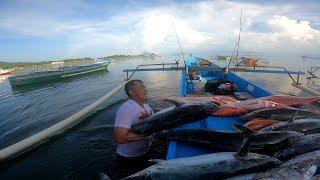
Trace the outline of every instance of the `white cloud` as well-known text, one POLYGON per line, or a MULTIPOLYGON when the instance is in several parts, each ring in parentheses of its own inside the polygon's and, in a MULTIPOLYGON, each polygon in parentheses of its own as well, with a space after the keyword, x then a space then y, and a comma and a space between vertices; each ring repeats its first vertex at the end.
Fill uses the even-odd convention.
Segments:
MULTIPOLYGON (((122 12, 111 17, 94 19, 95 20, 65 18, 56 14, 45 13, 45 10, 39 11, 22 11, 18 13, 0 12, 0 29, 10 32, 17 36, 27 36, 45 38, 62 38, 66 40, 68 44, 68 56, 97 56, 110 54, 133 53, 139 53, 145 51, 150 51, 158 53, 171 53, 178 52, 178 46, 176 36, 173 29, 171 21, 173 21, 183 47, 186 52, 191 52, 204 51, 214 53, 213 51, 232 51, 237 38, 237 34, 239 27, 239 21, 240 9, 243 8, 243 31, 241 43, 241 50, 246 51, 256 51, 270 53, 319 53, 317 48, 320 44, 320 31, 313 28, 310 24, 316 24, 320 22, 310 22, 307 17, 303 17, 303 12, 299 20, 292 18, 288 12, 301 12, 301 8, 299 4, 288 4, 279 6, 270 4, 264 5, 226 1, 222 0, 218 1, 207 1, 194 3, 174 4, 153 8, 143 8, 129 12, 122 12), (261 24, 264 31, 259 31, 255 29, 255 24, 261 24)), ((87 6, 82 1, 78 1, 76 8, 83 8, 87 6)), ((68 4, 66 8, 71 10, 70 15, 76 12, 72 9, 72 4, 68 4)), ((61 8, 61 3, 55 6, 61 8)))

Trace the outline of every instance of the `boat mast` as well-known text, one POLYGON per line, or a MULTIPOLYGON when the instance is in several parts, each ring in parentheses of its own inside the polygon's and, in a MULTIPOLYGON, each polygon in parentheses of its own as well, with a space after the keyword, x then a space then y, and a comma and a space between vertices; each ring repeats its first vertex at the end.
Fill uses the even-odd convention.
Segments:
POLYGON ((180 50, 183 62, 184 62, 186 69, 187 73, 188 71, 187 66, 185 60, 184 55, 180 41, 179 37, 177 32, 173 21, 171 20, 172 25, 175 33, 176 37, 180 50))
POLYGON ((238 40, 234 48, 231 59, 230 60, 226 69, 226 74, 229 70, 229 68, 231 64, 231 62, 232 60, 234 64, 238 62, 239 49, 241 37, 242 25, 242 9, 241 7, 240 21, 240 25, 239 29, 238 40), (235 50, 236 50, 236 58, 234 62, 234 58, 233 58, 235 50))
POLYGON ((242 10, 241 8, 240 21, 239 25, 240 24, 238 39, 238 43, 236 44, 238 44, 237 48, 236 57, 236 64, 238 61, 239 49, 241 37, 242 25, 242 10))

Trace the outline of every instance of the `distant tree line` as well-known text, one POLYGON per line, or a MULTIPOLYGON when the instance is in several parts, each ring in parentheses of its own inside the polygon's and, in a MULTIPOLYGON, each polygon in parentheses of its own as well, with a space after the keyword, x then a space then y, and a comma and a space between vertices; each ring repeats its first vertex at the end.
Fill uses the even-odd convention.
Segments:
MULTIPOLYGON (((10 62, 0 61, 0 68, 5 69, 11 69, 15 68, 22 69, 20 68, 39 67, 43 67, 50 66, 52 62, 62 61, 64 64, 69 65, 91 64, 94 60, 94 58, 89 57, 85 57, 83 58, 66 59, 62 60, 52 60, 36 62, 10 62)), ((152 53, 149 55, 115 55, 103 57, 97 59, 111 59, 115 60, 128 59, 133 58, 131 59, 150 57, 160 57, 152 53)))
POLYGON ((93 61, 93 59, 89 57, 87 57, 83 58, 68 59, 60 60, 51 60, 47 61, 33 62, 8 62, 0 61, 0 68, 4 69, 19 68, 23 67, 38 66, 43 66, 50 65, 52 62, 61 61, 68 64, 74 64, 88 62, 88 63, 93 61))

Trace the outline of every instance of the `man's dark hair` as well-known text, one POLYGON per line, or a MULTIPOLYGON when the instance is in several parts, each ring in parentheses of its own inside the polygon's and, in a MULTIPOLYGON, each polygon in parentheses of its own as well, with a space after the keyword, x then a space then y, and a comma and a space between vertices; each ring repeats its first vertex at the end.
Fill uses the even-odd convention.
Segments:
POLYGON ((126 83, 124 89, 125 89, 125 93, 130 97, 129 91, 130 91, 133 86, 134 86, 135 82, 143 83, 143 81, 136 79, 132 80, 131 80, 126 83))

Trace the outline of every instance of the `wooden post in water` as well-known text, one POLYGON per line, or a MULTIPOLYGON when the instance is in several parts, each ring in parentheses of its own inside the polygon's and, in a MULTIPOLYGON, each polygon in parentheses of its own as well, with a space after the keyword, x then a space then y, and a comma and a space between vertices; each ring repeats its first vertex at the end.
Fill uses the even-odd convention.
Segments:
POLYGON ((28 150, 37 145, 41 143, 46 141, 48 139, 53 136, 61 133, 67 129, 80 122, 82 119, 105 101, 111 97, 115 94, 122 88, 123 88, 126 82, 123 82, 123 83, 113 89, 102 97, 97 100, 91 104, 87 106, 80 111, 73 115, 63 120, 48 128, 17 143, 0 150, 0 162, 5 160, 27 150, 28 150))

